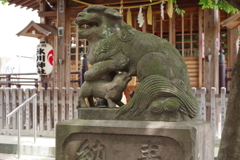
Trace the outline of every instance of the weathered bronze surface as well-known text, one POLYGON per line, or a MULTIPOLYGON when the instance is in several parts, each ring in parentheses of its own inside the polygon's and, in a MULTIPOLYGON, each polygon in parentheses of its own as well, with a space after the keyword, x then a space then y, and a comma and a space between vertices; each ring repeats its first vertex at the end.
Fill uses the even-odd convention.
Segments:
MULTIPOLYGON (((126 24, 117 10, 99 5, 93 5, 88 7, 78 14, 76 22, 79 26, 79 36, 82 38, 86 38, 89 42, 88 54, 87 57, 92 66, 85 74, 85 79, 87 83, 93 81, 102 81, 102 77, 109 77, 108 75, 121 71, 123 72, 127 72, 127 77, 136 76, 140 83, 131 101, 120 108, 116 117, 117 119, 152 120, 158 120, 162 113, 168 112, 170 117, 172 113, 179 116, 174 121, 186 120, 183 117, 193 118, 197 116, 198 112, 197 100, 192 95, 190 87, 190 83, 188 75, 187 67, 178 51, 167 41, 152 34, 141 32, 126 24), (81 27, 84 25, 88 27, 81 27)), ((86 107, 84 103, 80 103, 79 107, 86 107)), ((88 91, 83 89, 82 94, 88 91)), ((169 121, 167 117, 165 121, 169 121)))

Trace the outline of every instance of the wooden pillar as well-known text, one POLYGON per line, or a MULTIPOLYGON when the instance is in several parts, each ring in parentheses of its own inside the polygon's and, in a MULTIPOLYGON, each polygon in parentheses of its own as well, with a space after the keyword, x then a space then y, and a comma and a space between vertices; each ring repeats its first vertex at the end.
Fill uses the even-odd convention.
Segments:
POLYGON ((66 0, 58 0, 57 3, 57 24, 58 34, 57 43, 56 59, 57 65, 54 66, 57 66, 57 71, 56 75, 57 79, 57 87, 60 88, 65 87, 66 85, 66 77, 69 75, 66 75, 66 66, 65 68, 66 62, 66 46, 65 48, 66 40, 65 41, 66 33, 66 0))
POLYGON ((202 84, 203 80, 202 75, 203 71, 202 73, 203 69, 202 60, 202 41, 203 25, 203 15, 201 7, 199 7, 198 16, 199 16, 198 19, 199 36, 199 43, 198 41, 199 47, 199 54, 198 52, 199 60, 198 58, 199 66, 199 71, 198 75, 199 81, 198 80, 199 86, 197 87, 201 88, 203 86, 202 84))
POLYGON ((237 54, 238 52, 237 48, 239 44, 238 42, 237 44, 237 41, 239 37, 239 35, 235 32, 240 30, 240 26, 239 26, 235 28, 230 30, 229 28, 228 31, 228 55, 227 68, 233 68, 236 61, 237 54))
MULTIPOLYGON (((65 37, 67 38, 65 38, 67 46, 66 47, 65 62, 66 62, 65 65, 65 72, 66 80, 66 84, 67 85, 63 86, 67 88, 67 92, 69 91, 68 88, 70 88, 70 80, 71 64, 71 34, 70 36, 71 30, 71 19, 70 10, 68 7, 66 10, 66 27, 65 34, 66 32, 65 36, 66 35, 65 37)), ((77 38, 76 41, 78 40, 77 38)), ((77 42, 76 44, 78 44, 77 42)), ((78 52, 77 53, 78 55, 78 52)))
POLYGON ((142 28, 142 32, 147 32, 147 24, 146 11, 144 8, 143 10, 142 14, 143 12, 144 22, 142 28))
MULTIPOLYGON (((46 4, 47 6, 46 1, 41 1, 39 5, 40 5, 39 9, 40 7, 39 11, 42 12, 46 11, 46 4)), ((42 24, 46 24, 46 17, 40 17, 40 23, 42 24)), ((43 37, 39 40, 41 41, 45 41, 45 37, 43 37)))
POLYGON ((218 49, 219 43, 219 39, 220 37, 218 36, 220 31, 219 16, 219 12, 218 10, 210 9, 204 9, 204 49, 205 57, 204 62, 205 60, 204 77, 204 85, 207 89, 207 93, 211 93, 210 92, 211 87, 216 87, 217 92, 218 94, 219 82, 219 60, 218 55, 219 47, 218 49))
POLYGON ((176 33, 175 24, 175 13, 173 13, 172 18, 169 18, 169 41, 174 47, 175 45, 175 41, 176 37, 175 33, 176 35, 175 31, 176 33))

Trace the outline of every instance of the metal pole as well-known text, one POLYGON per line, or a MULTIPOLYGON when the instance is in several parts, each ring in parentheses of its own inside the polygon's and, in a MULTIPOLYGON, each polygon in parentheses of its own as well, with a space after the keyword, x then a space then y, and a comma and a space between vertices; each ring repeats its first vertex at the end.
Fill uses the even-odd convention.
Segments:
POLYGON ((36 143, 36 134, 37 122, 36 124, 37 120, 37 112, 36 114, 37 108, 36 109, 37 105, 37 100, 35 96, 34 100, 33 109, 34 114, 33 112, 34 124, 34 143, 36 143))
POLYGON ((20 110, 18 110, 18 159, 20 159, 20 137, 21 127, 20 114, 20 110))
POLYGON ((32 96, 20 105, 16 108, 10 113, 6 116, 9 117, 10 117, 22 107, 27 103, 32 100, 36 95, 37 97, 37 94, 35 94, 32 96))
POLYGON ((226 71, 225 59, 224 50, 222 49, 220 50, 219 61, 219 92, 221 89, 221 87, 226 87, 225 78, 225 69, 226 71))
POLYGON ((86 54, 83 54, 81 57, 81 62, 82 60, 81 64, 82 64, 81 68, 81 72, 79 73, 81 73, 80 78, 80 87, 82 85, 85 80, 84 79, 84 73, 88 70, 87 59, 86 54))

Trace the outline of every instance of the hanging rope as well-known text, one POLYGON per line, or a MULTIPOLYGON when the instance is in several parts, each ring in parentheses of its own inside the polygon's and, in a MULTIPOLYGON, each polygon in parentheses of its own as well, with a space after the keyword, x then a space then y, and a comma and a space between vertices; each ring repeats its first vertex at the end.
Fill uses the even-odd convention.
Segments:
MULTIPOLYGON (((128 9, 131 8, 129 9, 136 8, 140 8, 141 6, 144 7, 152 5, 154 5, 167 1, 165 0, 159 0, 159 1, 151 3, 150 3, 143 5, 132 6, 126 7, 122 7, 122 9, 128 9)), ((75 2, 87 5, 98 5, 96 4, 92 4, 88 3, 78 0, 73 0, 71 1, 75 1, 75 2)), ((119 7, 114 7, 108 6, 108 7, 116 9, 119 9, 119 7)))
POLYGON ((123 0, 121 0, 120 3, 120 7, 119 11, 122 16, 123 14, 123 0))

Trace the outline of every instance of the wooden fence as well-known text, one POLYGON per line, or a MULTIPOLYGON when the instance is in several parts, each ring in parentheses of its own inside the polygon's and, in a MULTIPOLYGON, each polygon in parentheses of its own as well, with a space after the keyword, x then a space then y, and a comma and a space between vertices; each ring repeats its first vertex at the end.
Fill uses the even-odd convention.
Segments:
MULTIPOLYGON (((35 93, 38 93, 37 100, 37 111, 38 123, 37 132, 39 136, 46 136, 55 137, 55 127, 57 122, 66 120, 75 119, 78 117, 76 108, 78 99, 78 95, 80 88, 75 89, 71 88, 68 89, 64 88, 61 89, 57 88, 53 89, 49 88, 45 91, 42 87, 39 92, 35 89, 12 89, 8 88, 2 89, 0 87, 0 134, 10 135, 17 134, 17 119, 16 115, 12 118, 10 124, 6 126, 6 115, 30 97, 35 93)), ((32 110, 33 102, 31 102, 22 109, 20 118, 22 123, 21 127, 22 131, 21 135, 33 135, 32 122, 32 110)))
MULTIPOLYGON (((38 91, 35 89, 20 89, 0 88, 0 134, 9 135, 17 135, 17 119, 16 115, 12 118, 9 125, 6 125, 6 115, 30 97, 35 93, 38 93, 37 100, 37 115, 38 119, 37 121, 38 125, 37 130, 37 136, 55 137, 55 126, 58 121, 63 121, 72 119, 76 119, 78 117, 78 113, 76 108, 78 99, 78 95, 80 88, 75 89, 71 88, 68 89, 64 88, 61 89, 57 88, 53 89, 49 88, 45 91, 43 87, 38 91)), ((223 125, 225 119, 226 105, 228 97, 226 93, 226 89, 224 88, 221 89, 221 94, 216 94, 216 89, 214 88, 211 89, 211 94, 206 94, 206 89, 201 87, 201 90, 196 90, 196 88, 192 88, 192 91, 198 101, 200 112, 198 118, 202 120, 206 120, 210 121, 214 125, 215 135, 220 138, 223 125)), ((22 123, 21 128, 22 129, 21 134, 24 135, 33 135, 32 120, 32 108, 33 104, 31 102, 22 109, 20 116, 21 122, 22 123)))

